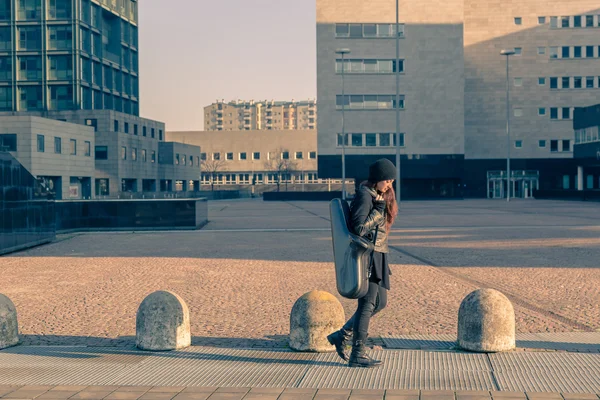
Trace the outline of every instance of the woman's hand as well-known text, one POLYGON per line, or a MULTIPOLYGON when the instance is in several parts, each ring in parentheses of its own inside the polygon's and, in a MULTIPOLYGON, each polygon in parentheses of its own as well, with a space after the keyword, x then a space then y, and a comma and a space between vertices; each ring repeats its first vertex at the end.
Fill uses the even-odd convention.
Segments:
POLYGON ((385 201, 383 196, 381 194, 377 194, 376 198, 374 199, 377 201, 385 201))

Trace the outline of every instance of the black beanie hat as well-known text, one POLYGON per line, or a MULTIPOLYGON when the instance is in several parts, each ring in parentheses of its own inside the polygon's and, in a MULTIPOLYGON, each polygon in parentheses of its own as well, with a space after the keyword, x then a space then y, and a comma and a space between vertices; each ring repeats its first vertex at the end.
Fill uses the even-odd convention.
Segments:
POLYGON ((378 160, 374 163, 370 165, 369 170, 369 181, 373 182, 377 182, 387 180, 392 180, 396 178, 396 168, 392 162, 387 159, 383 158, 378 160))

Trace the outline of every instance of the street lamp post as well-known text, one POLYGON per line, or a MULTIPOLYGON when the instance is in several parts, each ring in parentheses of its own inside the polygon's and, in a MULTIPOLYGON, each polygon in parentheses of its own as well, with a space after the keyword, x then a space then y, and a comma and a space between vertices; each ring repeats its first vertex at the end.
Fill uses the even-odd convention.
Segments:
POLYGON ((344 58, 345 54, 349 54, 351 50, 345 48, 335 50, 335 54, 340 54, 342 58, 341 66, 342 74, 342 199, 346 200, 345 179, 345 143, 346 139, 345 134, 345 84, 344 77, 345 67, 344 58))
POLYGON ((506 57, 506 126, 507 148, 507 168, 506 166, 507 174, 507 202, 511 201, 510 200, 511 182, 510 173, 510 118, 509 95, 509 90, 510 86, 509 81, 509 57, 515 54, 515 50, 502 50, 500 54, 506 57))
POLYGON ((395 73, 396 83, 396 107, 395 111, 396 115, 396 129, 395 133, 396 139, 396 166, 397 170, 396 179, 396 195, 398 204, 400 203, 401 193, 401 172, 400 149, 400 112, 399 103, 400 99, 399 90, 399 80, 400 76, 399 67, 399 1, 396 0, 396 36, 395 40, 396 48, 396 69, 395 73))

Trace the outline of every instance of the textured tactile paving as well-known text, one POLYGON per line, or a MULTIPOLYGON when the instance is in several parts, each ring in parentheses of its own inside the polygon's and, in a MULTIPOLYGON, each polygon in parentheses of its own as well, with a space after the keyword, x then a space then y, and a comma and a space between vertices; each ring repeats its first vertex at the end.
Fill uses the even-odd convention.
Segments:
POLYGON ((371 355, 384 361, 383 367, 372 369, 350 369, 333 353, 301 353, 284 350, 266 350, 210 347, 195 347, 173 352, 144 352, 134 349, 113 348, 18 346, 0 351, 0 385, 97 385, 251 387, 277 387, 355 389, 485 390, 503 391, 600 393, 600 353, 544 352, 513 352, 490 354, 428 350, 373 350, 371 355))

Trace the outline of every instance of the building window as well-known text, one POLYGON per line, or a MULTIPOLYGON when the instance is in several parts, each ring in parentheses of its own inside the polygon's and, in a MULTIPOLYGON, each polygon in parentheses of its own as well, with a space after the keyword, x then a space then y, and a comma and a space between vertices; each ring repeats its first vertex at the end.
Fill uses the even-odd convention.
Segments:
POLYGON ((162 141, 163 139, 163 131, 159 129, 159 141, 162 141))
POLYGON ((95 159, 98 160, 107 160, 108 158, 108 147, 106 146, 95 146, 95 159))
POLYGON ((114 120, 114 132, 119 132, 119 122, 118 120, 114 120))
POLYGON ((136 124, 133 125, 134 131, 134 135, 138 135, 138 125, 136 124))
POLYGON ((562 140, 562 151, 565 152, 569 152, 571 151, 570 146, 570 140, 562 140))
POLYGON ((151 128, 151 138, 155 138, 155 128, 151 128))
POLYGON ((523 55, 522 54, 522 48, 520 47, 515 47, 514 49, 516 57, 517 56, 523 55))
POLYGON ((253 152, 253 160, 260 160, 260 152, 253 152))
POLYGON ((365 145, 368 147, 373 147, 377 145, 376 138, 377 140, 377 134, 373 133, 369 133, 365 134, 365 145))
POLYGON ((125 146, 122 146, 121 149, 121 158, 122 160, 126 160, 127 158, 127 150, 125 146))
POLYGON ((239 153, 239 160, 247 160, 247 154, 246 152, 243 152, 239 153))
POLYGON ((281 155, 281 158, 284 159, 289 159, 289 152, 287 151, 283 151, 281 155))
POLYGON ((54 139, 54 143, 55 153, 57 154, 61 154, 62 150, 62 146, 61 139, 60 137, 55 137, 54 139))
POLYGON ((382 147, 389 147, 391 143, 390 140, 390 133, 380 133, 379 136, 379 146, 382 147))
POLYGON ((39 135, 38 133, 37 138, 37 151, 40 152, 45 152, 45 146, 44 135, 39 135))
POLYGON ((316 151, 312 151, 310 152, 309 153, 309 159, 316 159, 316 151))
POLYGON ((545 16, 542 16, 538 17, 538 24, 541 25, 542 25, 546 23, 546 18, 545 16))
POLYGON ((522 140, 516 140, 515 143, 515 148, 522 148, 522 140))
POLYGON ((156 161, 156 153, 157 152, 153 151, 151 153, 151 163, 155 163, 156 161))
POLYGON ((94 130, 97 131, 97 119, 85 119, 85 125, 88 126, 94 127, 94 130))
POLYGON ((295 159, 299 159, 299 160, 303 159, 303 152, 295 152, 295 159))
MULTIPOLYGON (((396 101, 395 95, 344 95, 346 96, 336 95, 336 109, 341 110, 343 105, 346 110, 362 109, 377 110, 389 110, 394 109, 396 101)), ((405 109, 405 95, 400 95, 399 109, 405 109)))
POLYGON ((86 156, 90 157, 91 155, 91 142, 89 141, 84 141, 84 156, 86 156))
POLYGON ((551 140, 550 143, 550 151, 553 152, 558 152, 558 140, 551 140))
POLYGON ((574 16, 573 22, 573 26, 576 27, 582 27, 582 17, 580 16, 574 16))
POLYGON ((562 77, 562 81, 561 81, 563 90, 564 89, 566 89, 570 88, 570 77, 562 77))
POLYGON ((213 153, 212 158, 212 159, 216 161, 220 160, 220 153, 216 152, 218 153, 213 153))
POLYGON ((594 56, 594 46, 586 46, 586 58, 593 58, 594 56))
POLYGON ((568 59, 570 56, 570 47, 568 46, 562 46, 561 52, 561 57, 564 59, 568 59))
POLYGON ((183 154, 182 153, 181 164, 185 166, 186 164, 186 156, 187 155, 183 154))
POLYGON ((342 141, 342 134, 337 134, 337 146, 341 147, 342 146, 348 146, 348 134, 344 134, 343 137, 344 137, 342 141))
POLYGON ((545 116, 546 114, 546 108, 544 107, 540 107, 542 108, 538 108, 538 115, 541 116, 545 116))
POLYGON ((352 142, 352 146, 354 147, 358 147, 363 146, 363 135, 359 133, 357 134, 352 134, 351 136, 352 142))
POLYGON ((124 131, 125 133, 129 133, 129 124, 130 123, 126 122, 124 124, 124 131))
POLYGON ((141 156, 142 154, 142 160, 143 162, 147 162, 147 154, 146 149, 142 149, 141 156))
POLYGON ((515 25, 522 25, 522 17, 515 17, 514 20, 515 25))
POLYGON ((179 165, 180 163, 180 156, 178 152, 175 156, 175 165, 179 165))
POLYGON ((142 129, 142 136, 145 137, 147 136, 147 130, 146 126, 143 126, 142 129))
POLYGON ((546 47, 539 47, 537 48, 538 52, 538 55, 545 55, 546 53, 546 47))
POLYGON ((539 140, 538 142, 538 146, 541 148, 545 148, 546 146, 546 140, 539 140))
POLYGON ((515 117, 519 117, 523 116, 523 110, 520 108, 515 108, 514 111, 514 115, 515 117))
POLYGON ((567 190, 568 189, 570 188, 570 176, 568 175, 563 175, 563 189, 567 190))
POLYGON ((574 58, 581 58, 582 56, 582 47, 580 46, 574 46, 574 58))
POLYGON ((558 78, 556 77, 550 77, 550 89, 557 89, 558 87, 558 78))
POLYGON ((514 86, 518 87, 522 86, 522 78, 518 77, 517 77, 515 78, 514 79, 514 86))
POLYGON ((227 154, 226 152, 226 160, 231 160, 235 159, 232 157, 234 157, 232 152, 228 152, 227 154))
MULTIPOLYGON (((395 36, 396 24, 375 24, 371 23, 361 24, 346 24, 342 23, 340 24, 336 24, 335 37, 340 38, 389 38, 395 36)), ((399 24, 398 37, 404 37, 404 24, 399 24)))
POLYGON ((583 78, 581 77, 574 77, 574 88, 579 89, 583 88, 582 87, 582 82, 583 78))
POLYGON ((11 152, 16 152, 17 150, 17 135, 15 134, 0 134, 0 149, 11 152))
POLYGON ((561 27, 564 28, 568 28, 570 27, 569 23, 570 17, 568 16, 562 16, 561 19, 561 27))
POLYGON ((394 134, 392 135, 393 137, 393 146, 395 147, 397 142, 396 138, 399 134, 399 147, 404 147, 405 145, 405 134, 403 133, 399 133, 398 135, 394 134))
POLYGON ((550 118, 553 120, 557 120, 558 118, 558 108, 554 107, 551 107, 550 110, 550 118))
POLYGON ((590 76, 586 77, 586 88, 594 88, 594 82, 595 78, 593 77, 588 77, 590 76))
POLYGON ((563 107, 562 110, 562 119, 570 119, 570 117, 571 109, 567 107, 563 107))
POLYGON ((96 195, 99 196, 104 196, 109 195, 109 179, 96 179, 96 195))
MULTIPOLYGON (((344 59, 344 73, 348 74, 390 74, 396 72, 396 60, 388 59, 344 59)), ((335 67, 337 75, 342 73, 342 60, 337 58, 335 67)), ((398 61, 399 68, 399 72, 404 72, 404 60, 402 59, 398 61)))
POLYGON ((552 59, 557 59, 558 57, 558 47, 556 46, 552 46, 554 47, 549 47, 549 58, 552 59))
POLYGON ((543 86, 546 84, 546 78, 544 77, 539 77, 538 80, 538 85, 543 86))
POLYGON ((556 16, 551 16, 550 19, 550 27, 553 28, 557 28, 558 26, 558 17, 556 16))
POLYGON ((586 27, 593 27, 594 25, 594 16, 592 15, 587 15, 585 16, 586 20, 586 27))
POLYGON ((76 147, 76 140, 74 139, 70 139, 70 155, 75 155, 77 154, 76 147))
POLYGON ((204 161, 208 158, 206 158, 207 156, 207 155, 204 151, 202 154, 201 152, 200 159, 204 161))

